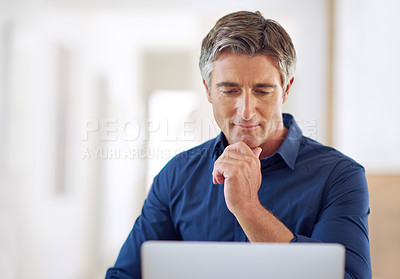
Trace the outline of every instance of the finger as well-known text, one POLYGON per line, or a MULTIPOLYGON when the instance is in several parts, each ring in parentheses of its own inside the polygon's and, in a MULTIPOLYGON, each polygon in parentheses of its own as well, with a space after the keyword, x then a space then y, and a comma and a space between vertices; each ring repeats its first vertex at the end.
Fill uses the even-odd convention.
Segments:
POLYGON ((226 149, 219 159, 221 160, 225 160, 234 159, 239 160, 243 159, 244 156, 248 156, 236 150, 228 150, 226 149))
POLYGON ((235 165, 239 165, 236 163, 240 161, 236 160, 224 160, 220 158, 215 162, 212 174, 213 178, 213 183, 216 184, 223 184, 225 181, 232 173, 231 173, 235 166, 235 165))
POLYGON ((223 184, 225 180, 225 176, 224 176, 223 172, 218 169, 218 166, 214 166, 214 169, 212 174, 213 178, 213 183, 216 184, 223 184))
POLYGON ((259 147, 255 147, 257 148, 252 149, 252 151, 257 158, 259 158, 261 153, 262 153, 262 149, 259 147))
POLYGON ((213 184, 223 184, 225 180, 224 176, 222 174, 218 173, 214 174, 213 175, 213 184))
POLYGON ((240 160, 243 159, 243 156, 248 156, 255 159, 259 159, 262 149, 259 147, 252 149, 249 148, 249 152, 242 152, 238 151, 237 147, 232 147, 234 148, 226 148, 222 156, 223 157, 231 158, 240 160))
POLYGON ((249 146, 243 142, 238 142, 233 144, 232 144, 225 148, 227 149, 224 150, 234 150, 241 153, 241 154, 248 155, 253 155, 253 154, 249 146))

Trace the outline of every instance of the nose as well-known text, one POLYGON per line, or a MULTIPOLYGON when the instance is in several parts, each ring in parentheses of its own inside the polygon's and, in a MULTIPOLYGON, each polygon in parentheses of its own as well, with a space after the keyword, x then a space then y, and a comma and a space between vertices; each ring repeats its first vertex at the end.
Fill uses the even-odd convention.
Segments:
POLYGON ((256 112, 257 99, 256 98, 251 92, 247 91, 243 92, 238 101, 238 112, 243 120, 250 120, 255 116, 256 112))

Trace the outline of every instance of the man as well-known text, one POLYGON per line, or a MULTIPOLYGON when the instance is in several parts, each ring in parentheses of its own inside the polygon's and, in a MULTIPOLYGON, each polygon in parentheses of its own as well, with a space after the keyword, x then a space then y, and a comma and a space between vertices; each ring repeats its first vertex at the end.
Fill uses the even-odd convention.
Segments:
POLYGON ((291 39, 284 29, 274 21, 264 19, 259 12, 237 12, 221 18, 203 40, 200 61, 200 67, 208 100, 212 105, 215 119, 222 131, 218 137, 173 158, 155 178, 141 215, 137 220, 122 249, 114 267, 108 270, 106 278, 140 278, 140 245, 147 240, 247 241, 254 242, 333 242, 343 244, 346 248, 346 278, 371 278, 368 231, 368 216, 369 212, 368 191, 363 168, 359 164, 330 147, 324 146, 304 136, 291 115, 282 113, 282 106, 287 100, 294 77, 296 54, 291 39))

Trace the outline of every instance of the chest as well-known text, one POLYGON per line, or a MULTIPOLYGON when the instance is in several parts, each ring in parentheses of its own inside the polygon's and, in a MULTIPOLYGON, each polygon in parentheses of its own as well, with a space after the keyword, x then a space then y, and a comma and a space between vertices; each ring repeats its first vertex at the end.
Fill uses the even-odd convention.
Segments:
MULTIPOLYGON (((183 240, 204 241, 247 241, 246 236, 234 216, 227 208, 225 202, 223 185, 214 185, 210 174, 209 179, 188 179, 179 187, 179 191, 174 192, 171 198, 171 205, 170 209, 172 220, 177 231, 183 240)), ((259 192, 259 198, 262 205, 270 211, 288 227, 292 232, 307 235, 311 234, 312 230, 317 219, 320 205, 320 195, 317 189, 321 189, 321 185, 316 185, 317 182, 311 180, 307 181, 298 181, 290 177, 281 177, 264 175, 259 192)))

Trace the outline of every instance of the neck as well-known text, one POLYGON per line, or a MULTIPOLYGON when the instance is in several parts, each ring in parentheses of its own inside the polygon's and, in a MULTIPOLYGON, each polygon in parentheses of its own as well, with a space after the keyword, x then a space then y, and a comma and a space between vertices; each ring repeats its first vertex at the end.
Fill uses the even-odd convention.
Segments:
POLYGON ((283 122, 281 127, 280 128, 275 130, 275 132, 270 139, 269 139, 260 146, 262 148, 262 152, 260 156, 260 159, 265 158, 272 155, 273 154, 277 151, 284 140, 288 132, 288 129, 284 127, 283 122))

